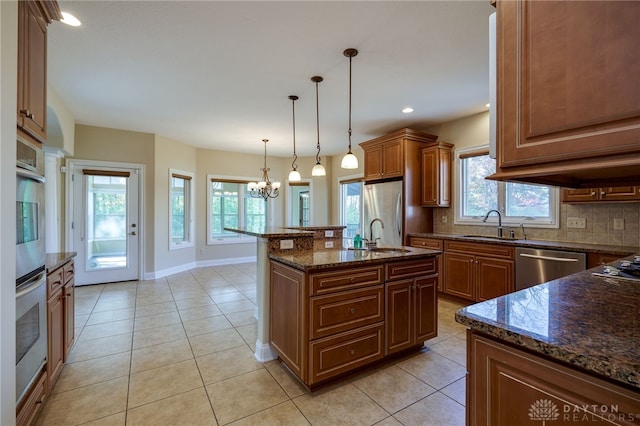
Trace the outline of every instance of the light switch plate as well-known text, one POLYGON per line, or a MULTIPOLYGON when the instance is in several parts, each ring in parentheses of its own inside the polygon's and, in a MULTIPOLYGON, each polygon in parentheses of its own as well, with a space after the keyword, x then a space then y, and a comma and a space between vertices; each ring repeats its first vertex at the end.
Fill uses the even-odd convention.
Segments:
POLYGON ((325 237, 333 237, 334 235, 334 231, 332 230, 325 230, 325 237))
POLYGON ((613 221, 613 229, 616 230, 624 230, 624 219, 622 218, 614 218, 613 221))
POLYGON ((325 248, 333 248, 334 244, 333 245, 333 241, 325 241, 325 248))
POLYGON ((571 217, 567 218, 567 228, 581 229, 585 229, 586 227, 586 218, 580 218, 571 217))
POLYGON ((288 249, 293 249, 293 240, 289 239, 287 240, 280 240, 280 248, 281 250, 288 249))

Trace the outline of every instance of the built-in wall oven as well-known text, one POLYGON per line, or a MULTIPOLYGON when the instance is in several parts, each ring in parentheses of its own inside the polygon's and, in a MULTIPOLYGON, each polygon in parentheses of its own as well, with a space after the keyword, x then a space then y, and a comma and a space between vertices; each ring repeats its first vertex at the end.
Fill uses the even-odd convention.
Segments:
POLYGON ((17 403, 20 401, 46 362, 47 347, 46 288, 44 226, 44 168, 42 148, 18 139, 18 157, 16 173, 17 178, 16 195, 16 391, 17 403))

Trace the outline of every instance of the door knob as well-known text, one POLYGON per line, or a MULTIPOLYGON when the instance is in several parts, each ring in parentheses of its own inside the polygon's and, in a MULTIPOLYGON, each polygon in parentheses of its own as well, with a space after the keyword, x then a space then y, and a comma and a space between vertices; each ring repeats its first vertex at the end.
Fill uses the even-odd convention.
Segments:
POLYGON ((131 231, 133 232, 128 233, 128 235, 132 235, 133 236, 137 235, 135 231, 131 231))

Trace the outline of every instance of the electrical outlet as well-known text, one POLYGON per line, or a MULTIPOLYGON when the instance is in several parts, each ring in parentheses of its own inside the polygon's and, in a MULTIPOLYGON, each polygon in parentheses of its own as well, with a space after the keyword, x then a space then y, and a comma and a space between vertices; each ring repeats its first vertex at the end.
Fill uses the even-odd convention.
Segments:
POLYGON ((613 229, 616 230, 624 230, 624 219, 622 218, 614 218, 613 221, 613 229))
POLYGON ((325 241, 325 248, 333 248, 334 244, 333 241, 325 241))
POLYGON ((287 240, 280 240, 280 248, 281 250, 288 249, 293 249, 293 240, 289 239, 287 240))
POLYGON ((448 219, 446 215, 442 215, 441 218, 441 223, 446 224, 448 221, 448 219))
POLYGON ((334 236, 334 231, 332 230, 325 230, 325 237, 329 238, 334 236))
POLYGON ((585 229, 586 227, 586 219, 584 218, 580 218, 570 217, 568 218, 567 219, 567 228, 581 229, 585 229))

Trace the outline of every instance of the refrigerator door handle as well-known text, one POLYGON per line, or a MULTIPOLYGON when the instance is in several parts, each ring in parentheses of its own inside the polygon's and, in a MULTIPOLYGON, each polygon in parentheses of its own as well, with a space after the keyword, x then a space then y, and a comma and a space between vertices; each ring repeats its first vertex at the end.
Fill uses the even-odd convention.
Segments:
POLYGON ((396 210, 395 214, 396 218, 396 227, 399 238, 401 245, 403 245, 402 232, 402 225, 401 221, 402 221, 401 215, 402 201, 402 193, 399 193, 397 197, 396 204, 396 210))

